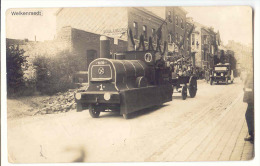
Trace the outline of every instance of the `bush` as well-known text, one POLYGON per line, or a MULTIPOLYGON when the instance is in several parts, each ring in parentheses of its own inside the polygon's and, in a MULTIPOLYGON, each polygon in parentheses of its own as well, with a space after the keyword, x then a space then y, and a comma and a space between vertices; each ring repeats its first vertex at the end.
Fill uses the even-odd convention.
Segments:
POLYGON ((7 46, 6 51, 7 69, 7 88, 8 96, 21 95, 21 94, 25 87, 25 83, 23 78, 24 72, 23 72, 26 68, 27 67, 26 65, 27 59, 26 61, 26 56, 24 56, 25 51, 24 50, 19 48, 19 45, 9 45, 11 46, 7 46))
POLYGON ((44 94, 50 95, 54 94, 58 92, 63 92, 69 89, 74 88, 73 79, 72 81, 73 75, 78 69, 77 67, 78 61, 76 57, 68 51, 64 51, 59 53, 59 54, 52 57, 49 57, 45 55, 38 56, 34 59, 33 64, 35 66, 36 70, 36 90, 44 94))

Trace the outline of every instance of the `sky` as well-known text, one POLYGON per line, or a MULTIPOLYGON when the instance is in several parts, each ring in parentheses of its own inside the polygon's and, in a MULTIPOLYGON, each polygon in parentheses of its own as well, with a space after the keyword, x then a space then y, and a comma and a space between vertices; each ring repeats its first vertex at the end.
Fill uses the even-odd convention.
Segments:
MULTIPOLYGON (((232 40, 246 44, 252 44, 252 8, 245 6, 220 6, 218 7, 182 7, 188 12, 187 17, 193 17, 194 21, 196 21, 206 26, 212 26, 215 30, 215 31, 219 30, 223 43, 227 44, 228 40, 232 40)), ((27 38, 33 41, 36 35, 36 40, 42 41, 45 40, 52 40, 56 34, 56 25, 55 12, 59 9, 55 8, 49 8, 47 9, 9 9, 6 13, 7 18, 6 21, 6 26, 7 38, 21 39, 27 38), (16 11, 38 11, 40 10, 42 14, 41 16, 15 16, 10 13, 16 11)))
POLYGON ((207 26, 211 26, 216 30, 214 31, 219 30, 221 38, 221 40, 225 43, 223 44, 227 44, 228 40, 232 40, 243 43, 244 44, 252 44, 252 10, 250 7, 246 6, 225 6, 227 7, 221 6, 223 7, 182 7, 188 12, 187 17, 193 17, 193 20, 207 26))

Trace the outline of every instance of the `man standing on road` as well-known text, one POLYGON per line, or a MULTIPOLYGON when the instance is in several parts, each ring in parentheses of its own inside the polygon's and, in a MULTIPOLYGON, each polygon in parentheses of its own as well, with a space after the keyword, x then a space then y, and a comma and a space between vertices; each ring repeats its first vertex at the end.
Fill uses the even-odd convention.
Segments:
POLYGON ((253 72, 249 72, 247 75, 245 82, 244 91, 244 96, 243 101, 249 104, 248 105, 245 115, 246 121, 247 123, 249 136, 244 139, 246 141, 251 141, 249 142, 254 143, 254 91, 253 76, 253 72))

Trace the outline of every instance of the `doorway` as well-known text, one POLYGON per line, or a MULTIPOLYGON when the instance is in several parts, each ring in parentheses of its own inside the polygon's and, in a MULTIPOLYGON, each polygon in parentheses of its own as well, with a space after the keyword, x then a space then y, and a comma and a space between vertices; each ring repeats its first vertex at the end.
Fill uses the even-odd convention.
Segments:
POLYGON ((94 60, 97 58, 97 51, 93 49, 89 50, 88 49, 86 54, 88 55, 86 55, 87 57, 87 61, 86 70, 88 70, 89 64, 94 60))

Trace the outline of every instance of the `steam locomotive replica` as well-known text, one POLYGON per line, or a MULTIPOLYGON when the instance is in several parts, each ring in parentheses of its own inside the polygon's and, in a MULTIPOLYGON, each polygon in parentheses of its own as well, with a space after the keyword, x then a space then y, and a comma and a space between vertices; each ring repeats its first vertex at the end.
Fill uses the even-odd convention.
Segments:
POLYGON ((110 42, 108 38, 103 35, 100 39, 100 58, 93 60, 90 64, 88 70, 88 85, 86 89, 79 91, 75 94, 75 100, 77 104, 77 111, 81 111, 88 108, 90 115, 94 118, 98 118, 101 112, 107 112, 116 111, 120 113, 125 119, 129 119, 129 114, 149 107, 160 105, 166 102, 172 101, 173 88, 182 88, 182 96, 185 100, 187 96, 187 89, 189 89, 190 97, 195 97, 197 90, 197 78, 191 75, 182 75, 178 73, 176 78, 172 74, 177 71, 169 65, 170 63, 165 56, 167 42, 164 42, 164 50, 161 49, 160 38, 157 39, 157 45, 155 50, 153 47, 152 37, 149 38, 148 49, 145 48, 144 39, 143 35, 140 36, 139 44, 138 48, 134 41, 132 33, 130 28, 129 34, 132 44, 135 49, 134 51, 129 51, 115 54, 111 57, 110 52, 110 42))
MULTIPOLYGON (((170 74, 171 76, 170 68, 166 66, 166 64, 162 56, 165 52, 158 51, 161 49, 153 50, 154 49, 130 51, 118 54, 115 54, 113 58, 111 57, 110 52, 109 40, 102 35, 100 43, 100 58, 96 59, 90 63, 88 70, 88 85, 85 90, 75 93, 75 98, 77 105, 77 112, 88 108, 90 115, 94 118, 98 118, 101 112, 114 111, 118 111, 125 119, 129 118, 130 113, 154 106, 163 104, 172 100, 173 87, 170 83, 170 74)), ((143 41, 143 37, 141 36, 139 41, 143 41)), ((148 41, 151 45, 151 40, 148 41)))

